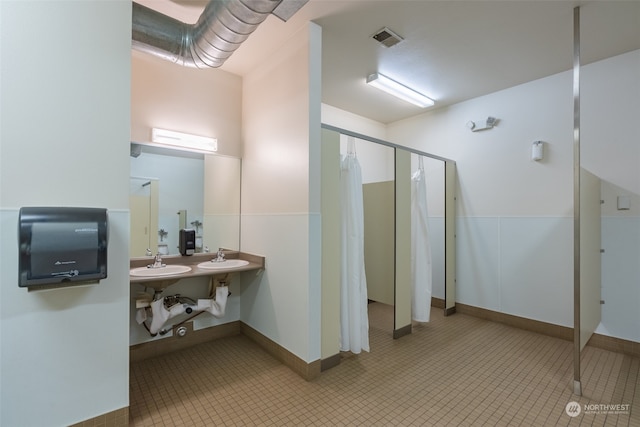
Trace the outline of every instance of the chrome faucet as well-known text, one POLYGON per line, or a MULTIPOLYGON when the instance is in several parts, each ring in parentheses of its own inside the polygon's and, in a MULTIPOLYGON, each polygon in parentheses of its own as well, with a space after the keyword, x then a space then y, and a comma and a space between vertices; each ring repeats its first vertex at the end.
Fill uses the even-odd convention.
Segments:
POLYGON ((222 250, 222 248, 220 248, 217 253, 217 255, 216 259, 213 261, 217 262, 221 262, 225 261, 225 255, 222 250))
POLYGON ((160 253, 157 253, 154 258, 154 262, 152 265, 148 265, 149 268, 158 268, 163 267, 166 265, 162 263, 162 259, 160 253))

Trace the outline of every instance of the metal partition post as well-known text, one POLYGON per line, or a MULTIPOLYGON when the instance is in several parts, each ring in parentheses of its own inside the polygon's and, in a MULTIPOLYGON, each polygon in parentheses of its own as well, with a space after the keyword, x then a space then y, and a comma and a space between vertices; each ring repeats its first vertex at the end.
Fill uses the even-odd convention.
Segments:
POLYGON ((456 189, 457 185, 456 174, 456 163, 451 161, 446 161, 445 164, 445 303, 444 312, 445 316, 455 313, 456 309, 455 303, 456 299, 456 216, 455 210, 456 206, 456 189))
POLYGON ((574 196, 574 308, 574 377, 573 386, 574 394, 581 396, 582 390, 580 376, 580 355, 581 351, 580 338, 581 334, 580 327, 580 285, 581 287, 580 269, 581 262, 580 255, 580 7, 575 7, 573 17, 573 35, 574 39, 573 48, 573 92, 574 114, 573 128, 574 132, 573 153, 574 186, 573 190, 574 196))

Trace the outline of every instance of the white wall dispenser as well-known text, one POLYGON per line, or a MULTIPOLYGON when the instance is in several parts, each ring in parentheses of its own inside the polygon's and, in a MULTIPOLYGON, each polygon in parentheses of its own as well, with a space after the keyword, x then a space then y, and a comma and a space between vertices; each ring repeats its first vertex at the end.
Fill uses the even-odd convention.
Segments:
POLYGON ((531 157, 533 161, 539 161, 543 159, 544 157, 544 142, 542 141, 534 141, 532 145, 531 157))

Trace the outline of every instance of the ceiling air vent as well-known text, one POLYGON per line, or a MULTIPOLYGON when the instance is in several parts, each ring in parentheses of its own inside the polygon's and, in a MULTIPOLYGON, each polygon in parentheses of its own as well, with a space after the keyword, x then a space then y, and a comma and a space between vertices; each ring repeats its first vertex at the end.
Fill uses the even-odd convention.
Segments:
POLYGON ((395 45, 403 40, 403 38, 399 36, 395 33, 389 29, 385 27, 374 34, 372 37, 374 39, 386 47, 391 47, 395 45))

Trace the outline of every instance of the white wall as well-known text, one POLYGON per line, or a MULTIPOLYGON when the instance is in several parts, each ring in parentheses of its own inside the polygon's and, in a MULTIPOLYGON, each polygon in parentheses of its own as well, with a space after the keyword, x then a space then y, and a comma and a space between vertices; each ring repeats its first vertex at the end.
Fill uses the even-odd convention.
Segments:
POLYGON ((352 113, 324 103, 321 106, 321 117, 322 123, 328 125, 347 130, 374 138, 385 140, 386 136, 386 125, 375 121, 352 113))
POLYGON ((128 347, 129 327, 128 241, 129 225, 128 200, 131 10, 130 2, 61 1, 44 2, 1 1, 0 6, 2 47, 0 165, 0 424, 4 426, 36 426, 69 425, 128 406, 128 347), (79 206, 108 208, 109 219, 108 278, 95 285, 31 292, 18 287, 17 217, 20 206, 48 206, 79 206))
POLYGON ((634 194, 640 194, 640 150, 638 122, 640 113, 640 50, 631 52, 585 66, 581 73, 581 162, 584 167, 603 179, 627 190, 634 194))
MULTIPOLYGON (((573 325, 572 166, 572 73, 565 72, 389 125, 387 137, 390 141, 453 159, 457 162, 458 178, 457 300, 462 303, 566 326, 573 325), (498 126, 491 130, 474 133, 465 127, 466 121, 483 119, 490 115, 500 119, 498 126), (531 142, 545 140, 545 159, 539 163, 530 160, 531 142)), ((583 165, 628 188, 639 182, 637 134, 629 123, 619 124, 621 118, 639 117, 640 111, 637 95, 639 84, 637 77, 640 58, 637 51, 583 67, 583 165), (600 93, 603 84, 608 93, 600 93)), ((620 293, 603 307, 603 319, 621 309, 626 316, 639 311, 638 284, 636 272, 622 294, 633 288, 631 301, 622 306, 620 293)), ((633 317, 631 327, 620 328, 620 322, 609 321, 610 327, 598 331, 636 341, 640 323, 633 317)), ((636 265, 640 255, 637 243, 629 242, 625 249, 616 253, 625 259, 624 266, 636 265)), ((603 271, 603 287, 613 281, 603 271)))
POLYGON ((241 320, 307 362, 320 359, 320 171, 320 86, 321 30, 316 24, 310 24, 301 30, 258 68, 244 77, 243 88, 243 143, 241 245, 243 251, 264 255, 266 259, 266 271, 248 284, 243 281, 241 320))

